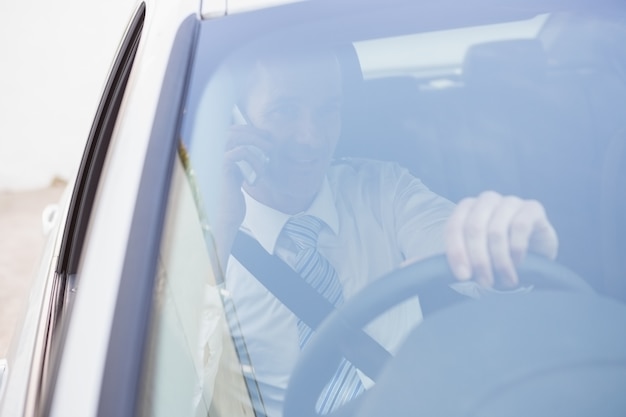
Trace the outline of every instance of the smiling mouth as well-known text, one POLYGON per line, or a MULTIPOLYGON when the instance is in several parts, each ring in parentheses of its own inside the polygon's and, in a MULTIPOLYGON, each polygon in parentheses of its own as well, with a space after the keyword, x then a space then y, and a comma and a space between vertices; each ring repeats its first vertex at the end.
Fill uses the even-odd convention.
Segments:
POLYGON ((313 159, 307 158, 305 159, 296 159, 292 160, 296 163, 301 164, 316 164, 318 160, 317 158, 313 159))
POLYGON ((314 156, 307 155, 307 156, 288 157, 289 162, 293 165, 302 165, 309 166, 318 164, 321 158, 318 156, 314 156))
POLYGON ((320 159, 318 158, 313 159, 309 158, 291 158, 286 162, 285 169, 286 167, 285 175, 291 175, 302 176, 300 175, 308 176, 318 171, 320 166, 320 159))

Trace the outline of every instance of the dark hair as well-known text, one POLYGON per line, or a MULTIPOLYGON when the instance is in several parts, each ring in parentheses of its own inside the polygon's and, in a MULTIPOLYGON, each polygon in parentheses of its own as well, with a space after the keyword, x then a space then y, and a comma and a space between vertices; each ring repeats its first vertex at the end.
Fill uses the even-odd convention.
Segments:
POLYGON ((297 44, 294 42, 276 42, 272 43, 264 42, 253 44, 234 53, 229 59, 226 64, 229 71, 235 81, 237 103, 241 106, 248 92, 255 81, 256 72, 261 62, 282 62, 289 63, 306 62, 312 60, 317 60, 321 56, 330 56, 337 58, 336 53, 332 46, 326 45, 297 44))

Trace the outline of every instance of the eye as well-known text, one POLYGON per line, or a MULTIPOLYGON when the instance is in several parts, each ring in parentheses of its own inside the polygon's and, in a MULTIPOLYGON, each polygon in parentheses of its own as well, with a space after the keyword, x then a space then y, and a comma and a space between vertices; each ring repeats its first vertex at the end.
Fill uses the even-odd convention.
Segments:
POLYGON ((332 118, 339 117, 341 113, 341 103, 338 101, 335 101, 328 103, 318 109, 318 114, 321 118, 328 119, 332 118))
POLYGON ((298 106, 293 103, 284 103, 274 106, 270 111, 269 116, 273 119, 277 119, 283 121, 291 121, 296 119, 298 114, 298 106))
POLYGON ((333 123, 338 120, 341 116, 341 103, 338 101, 332 101, 318 108, 316 114, 317 119, 326 123, 333 123))

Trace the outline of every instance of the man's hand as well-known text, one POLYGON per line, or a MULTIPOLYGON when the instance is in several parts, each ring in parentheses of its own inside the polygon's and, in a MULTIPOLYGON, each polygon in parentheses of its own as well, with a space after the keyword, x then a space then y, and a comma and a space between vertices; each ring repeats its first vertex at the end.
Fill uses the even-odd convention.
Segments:
POLYGON ((535 200, 523 200, 517 197, 500 195, 494 192, 484 192, 477 197, 462 200, 455 209, 446 226, 445 236, 447 257, 453 272, 459 281, 466 281, 472 278, 481 285, 492 288, 495 284, 505 288, 515 287, 518 283, 518 279, 515 266, 521 262, 528 251, 542 255, 552 260, 556 257, 558 246, 558 239, 555 231, 549 221, 542 205, 535 200))
POLYGON ((218 216, 215 227, 215 235, 221 264, 225 267, 233 241, 245 215, 245 203, 241 188, 244 182, 244 178, 237 164, 238 161, 246 161, 256 173, 257 178, 261 178, 265 173, 267 163, 261 155, 250 147, 255 147, 267 153, 271 145, 264 132, 247 125, 233 125, 230 129, 223 160, 220 198, 218 216))

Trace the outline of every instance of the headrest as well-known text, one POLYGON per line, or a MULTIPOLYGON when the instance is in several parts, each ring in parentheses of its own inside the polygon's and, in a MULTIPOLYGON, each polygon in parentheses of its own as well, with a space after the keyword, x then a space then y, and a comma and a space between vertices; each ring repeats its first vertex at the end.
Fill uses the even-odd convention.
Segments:
POLYGON ((496 85, 501 86, 502 82, 509 83, 519 81, 535 82, 541 80, 546 75, 547 59, 542 43, 535 39, 518 39, 512 40, 499 41, 477 44, 469 48, 465 56, 463 64, 463 78, 467 86, 476 85, 484 86, 489 85, 496 85))
POLYGON ((355 48, 353 44, 342 44, 334 47, 333 50, 340 64, 344 94, 354 94, 355 92, 360 90, 363 80, 363 76, 360 61, 355 48))

